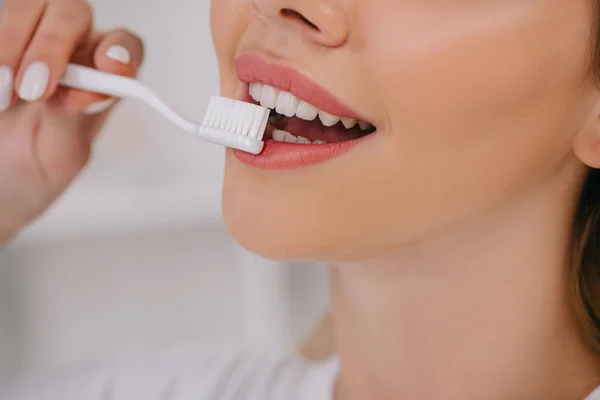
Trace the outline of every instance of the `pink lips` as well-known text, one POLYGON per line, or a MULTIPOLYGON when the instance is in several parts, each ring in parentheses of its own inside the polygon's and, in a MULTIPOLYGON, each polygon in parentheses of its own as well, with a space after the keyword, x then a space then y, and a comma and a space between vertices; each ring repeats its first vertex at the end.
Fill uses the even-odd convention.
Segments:
MULTIPOLYGON (((336 116, 354 119, 361 119, 357 114, 312 80, 302 75, 290 67, 279 65, 257 54, 245 54, 235 59, 235 69, 239 79, 246 84, 257 82, 263 83, 288 92, 322 110, 336 116)), ((254 167, 266 169, 289 169, 303 167, 316 164, 339 156, 350 150, 359 143, 369 138, 372 134, 359 139, 327 144, 311 144, 303 145, 267 140, 263 150, 258 156, 237 150, 233 151, 237 159, 243 163, 254 167)), ((248 100, 247 89, 243 99, 248 100)))
POLYGON ((325 89, 310 79, 302 75, 292 68, 274 63, 256 54, 244 54, 235 59, 235 69, 238 77, 242 82, 247 83, 258 82, 272 86, 280 90, 286 91, 321 110, 333 115, 346 118, 361 120, 359 116, 325 89))
POLYGON ((250 166, 266 169, 290 169, 304 167, 318 164, 346 153, 359 143, 368 139, 371 135, 359 139, 335 143, 318 145, 319 144, 297 144, 281 142, 270 140, 266 141, 263 150, 260 154, 255 155, 238 150, 233 150, 234 154, 239 161, 250 166))

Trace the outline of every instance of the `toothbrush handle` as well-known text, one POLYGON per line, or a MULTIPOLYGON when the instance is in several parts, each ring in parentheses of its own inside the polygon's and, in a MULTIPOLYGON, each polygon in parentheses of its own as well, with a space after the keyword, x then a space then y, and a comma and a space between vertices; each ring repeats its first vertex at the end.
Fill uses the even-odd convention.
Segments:
POLYGON ((131 96, 138 97, 137 94, 140 90, 140 83, 134 79, 108 73, 82 66, 73 64, 69 64, 66 71, 59 83, 63 86, 84 90, 116 97, 126 97, 131 96))
MULTIPOLYGON (((230 132, 230 127, 215 128, 211 126, 200 125, 183 117, 169 106, 148 88, 135 79, 125 77, 70 63, 59 83, 64 86, 121 98, 132 98, 142 101, 171 121, 196 137, 209 142, 250 152, 257 155, 263 149, 262 135, 265 131, 255 132, 252 138, 246 135, 230 132), (260 138, 255 137, 260 133, 260 138)), ((216 110, 210 111, 221 120, 223 112, 231 112, 231 106, 219 106, 216 110)), ((264 125, 266 126, 267 113, 264 117, 264 125)))
POLYGON ((60 85, 121 98, 134 98, 144 102, 160 113, 168 119, 182 128, 191 133, 196 133, 197 125, 193 122, 183 117, 164 102, 155 94, 135 79, 125 77, 74 64, 69 64, 64 75, 60 81, 60 85))

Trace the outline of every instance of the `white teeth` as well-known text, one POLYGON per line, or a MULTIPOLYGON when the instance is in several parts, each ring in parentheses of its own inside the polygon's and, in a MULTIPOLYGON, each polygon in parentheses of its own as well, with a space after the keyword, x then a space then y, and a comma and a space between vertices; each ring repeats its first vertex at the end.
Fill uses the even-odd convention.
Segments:
POLYGON ((358 122, 357 120, 346 118, 341 118, 341 121, 344 126, 346 129, 350 129, 354 127, 358 122))
POLYGON ((297 137, 288 132, 281 130, 275 130, 272 132, 272 136, 273 140, 280 142, 297 143, 297 137))
POLYGON ((306 145, 307 144, 327 144, 327 142, 320 140, 316 140, 312 142, 308 139, 304 137, 300 136, 297 137, 288 132, 281 130, 275 129, 272 133, 272 137, 274 141, 283 142, 306 145))
POLYGON ((252 98, 266 108, 275 109, 280 116, 293 117, 294 115, 303 120, 312 121, 319 117, 323 125, 327 127, 332 127, 341 121, 346 129, 352 129, 358 123, 361 130, 369 130, 373 128, 370 124, 350 118, 341 118, 318 109, 309 103, 300 100, 289 92, 281 91, 271 86, 259 83, 251 83, 249 86, 249 93, 252 98))
POLYGON ((279 91, 273 87, 267 85, 263 85, 260 101, 262 107, 273 109, 275 108, 278 95, 279 95, 279 91))
POLYGON ((286 132, 286 137, 285 135, 284 141, 290 143, 296 143, 297 139, 297 137, 288 132, 286 132))
POLYGON ((300 100, 296 97, 288 92, 282 91, 279 95, 276 104, 276 109, 277 113, 284 115, 287 117, 293 117, 295 114, 299 104, 300 100))
POLYGON ((310 104, 303 101, 300 101, 296 111, 296 116, 301 119, 311 121, 317 118, 319 111, 318 109, 310 104))
POLYGON ((250 94, 253 99, 258 102, 260 102, 261 98, 262 90, 263 85, 260 83, 251 83, 250 86, 250 94))
POLYGON ((272 133, 273 140, 281 142, 284 142, 287 133, 286 131, 278 130, 274 130, 272 133))
POLYGON ((368 123, 360 121, 359 123, 358 121, 359 126, 361 130, 368 130, 372 128, 372 126, 368 123))
POLYGON ((342 119, 340 118, 330 114, 324 111, 320 110, 318 113, 320 119, 323 124, 324 125, 328 127, 334 126, 336 124, 342 119))

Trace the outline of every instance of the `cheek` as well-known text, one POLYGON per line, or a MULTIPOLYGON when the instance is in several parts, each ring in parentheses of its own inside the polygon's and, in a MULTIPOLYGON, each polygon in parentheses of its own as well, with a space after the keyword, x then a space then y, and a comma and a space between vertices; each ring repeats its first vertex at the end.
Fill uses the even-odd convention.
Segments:
POLYGON ((211 29, 213 42, 215 49, 219 68, 220 76, 221 90, 224 95, 232 95, 237 85, 237 81, 234 70, 233 62, 236 52, 252 16, 252 8, 250 0, 212 0, 211 5, 211 29))
MULTIPOLYGON (((457 7, 461 11, 454 14, 447 10, 429 11, 417 6, 403 6, 404 13, 380 13, 375 6, 365 10, 366 57, 370 60, 377 92, 385 98, 385 104, 395 123, 412 122, 419 116, 419 125, 430 122, 434 126, 466 122, 475 127, 492 127, 520 120, 535 107, 560 107, 556 101, 565 103, 575 97, 586 72, 588 45, 591 41, 591 34, 580 27, 590 26, 588 7, 580 6, 588 2, 576 0, 565 5, 556 5, 562 2, 542 2, 550 5, 524 7, 512 5, 503 6, 504 12, 474 6, 472 11, 457 7), (390 27, 399 41, 389 46, 390 27)), ((470 139, 474 129, 462 132, 462 137, 470 139)), ((433 136, 440 130, 426 129, 433 136)), ((456 132, 455 139, 461 139, 460 133, 456 132)))
MULTIPOLYGON (((361 28, 355 30, 353 49, 360 57, 360 62, 346 64, 368 66, 359 94, 385 110, 387 117, 380 138, 337 161, 303 171, 269 173, 242 166, 228 151, 223 200, 224 218, 232 234, 241 244, 266 257, 280 259, 307 259, 330 262, 367 258, 436 233, 449 226, 480 215, 547 174, 569 151, 570 133, 576 129, 578 122, 573 116, 584 95, 585 50, 590 37, 580 27, 590 23, 571 4, 585 4, 588 0, 533 2, 553 5, 536 17, 504 13, 499 20, 473 14, 466 19, 419 10, 418 2, 395 0, 356 1, 361 28)), ((222 32, 215 26, 223 82, 233 81, 230 64, 240 32, 238 26, 222 32)), ((224 16, 239 1, 215 0, 224 16)), ((481 0, 482 10, 491 2, 481 0)), ((237 23, 246 27, 244 16, 237 23)))
POLYGON ((507 4, 497 11, 473 5, 470 11, 463 7, 459 16, 449 10, 425 11, 419 6, 407 6, 404 13, 381 14, 365 8, 365 35, 376 88, 384 97, 389 119, 388 123, 395 147, 412 150, 405 159, 414 164, 425 163, 431 168, 444 165, 446 169, 439 171, 460 182, 460 177, 479 175, 471 169, 482 171, 489 177, 479 182, 480 187, 519 184, 535 175, 546 172, 570 152, 570 136, 578 127, 576 108, 580 106, 585 94, 586 55, 592 35, 580 27, 591 26, 587 1, 545 2, 528 5, 507 4), (387 46, 384 38, 389 38, 391 25, 395 27, 395 36, 400 38, 395 46, 387 46), (369 23, 377 19, 379 24, 369 23))

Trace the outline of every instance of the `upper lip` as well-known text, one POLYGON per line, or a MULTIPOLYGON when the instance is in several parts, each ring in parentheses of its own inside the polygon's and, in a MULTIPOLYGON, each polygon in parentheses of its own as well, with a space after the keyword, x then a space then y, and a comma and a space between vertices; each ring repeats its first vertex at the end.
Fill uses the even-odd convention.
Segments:
POLYGON ((291 67, 287 66, 281 65, 258 54, 252 53, 239 55, 234 61, 235 70, 239 80, 247 84, 257 82, 269 85, 283 91, 289 92, 301 100, 306 102, 321 110, 338 117, 360 120, 367 122, 351 109, 334 96, 327 90, 309 78, 303 75, 291 67))

